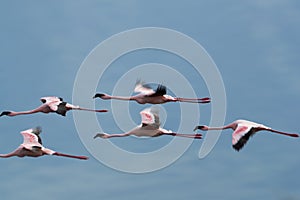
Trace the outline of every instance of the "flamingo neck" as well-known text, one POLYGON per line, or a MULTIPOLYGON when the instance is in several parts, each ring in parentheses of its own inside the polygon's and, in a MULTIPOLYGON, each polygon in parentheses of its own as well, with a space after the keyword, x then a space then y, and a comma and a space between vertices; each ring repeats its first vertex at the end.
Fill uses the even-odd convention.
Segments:
POLYGON ((10 116, 15 116, 19 115, 30 114, 38 112, 38 111, 33 110, 31 111, 24 111, 16 112, 12 111, 9 115, 10 116))
POLYGON ((131 97, 115 96, 110 96, 111 99, 122 100, 133 100, 133 98, 131 97))
POLYGON ((229 125, 228 125, 220 127, 208 127, 208 130, 218 130, 231 129, 229 128, 233 129, 236 128, 232 126, 232 124, 231 124, 229 125))

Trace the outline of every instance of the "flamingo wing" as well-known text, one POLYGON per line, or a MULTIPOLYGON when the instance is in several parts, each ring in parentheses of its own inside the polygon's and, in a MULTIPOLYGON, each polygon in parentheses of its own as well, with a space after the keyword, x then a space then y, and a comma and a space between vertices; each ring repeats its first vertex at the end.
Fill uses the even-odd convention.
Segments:
POLYGON ((151 125, 152 128, 158 129, 160 125, 159 116, 159 110, 156 108, 152 106, 151 108, 147 108, 140 112, 141 117, 142 121, 142 126, 146 126, 151 125))
POLYGON ((64 100, 60 97, 50 96, 52 97, 44 97, 40 98, 41 102, 44 103, 58 102, 62 102, 64 100))
POLYGON ((48 105, 51 110, 61 115, 65 116, 66 114, 66 105, 67 103, 63 101, 64 100, 60 97, 56 97, 52 96, 54 97, 42 97, 41 100, 43 103, 48 105))
POLYGON ((155 123, 155 119, 154 114, 150 112, 150 108, 147 108, 140 112, 142 123, 143 124, 148 124, 146 125, 150 124, 154 124, 155 123))
POLYGON ((60 101, 63 99, 57 99, 59 100, 48 102, 48 104, 49 108, 53 111, 60 115, 65 116, 66 116, 66 113, 68 110, 67 106, 70 105, 72 105, 67 103, 68 102, 60 101))
POLYGON ((234 149, 238 151, 243 148, 245 144, 246 144, 250 137, 254 135, 256 131, 255 130, 252 126, 238 125, 235 131, 233 132, 232 137, 232 146, 234 149))
POLYGON ((155 93, 155 91, 150 87, 143 82, 139 80, 136 83, 135 87, 134 92, 139 93, 141 93, 145 95, 150 95, 155 93))
POLYGON ((53 104, 49 107, 54 110, 57 114, 59 114, 63 116, 66 116, 67 108, 66 109, 67 102, 58 102, 60 103, 53 104))
POLYGON ((59 103, 53 104, 53 108, 56 108, 55 112, 58 114, 63 115, 61 116, 66 116, 67 111, 73 109, 80 109, 80 107, 78 106, 73 105, 66 102, 57 102, 59 103))
POLYGON ((39 137, 35 134, 34 133, 35 130, 31 129, 27 129, 29 130, 22 131, 21 133, 23 137, 23 141, 22 146, 26 148, 27 149, 32 149, 32 147, 37 147, 42 148, 42 146, 40 142, 38 141, 41 141, 39 137))
POLYGON ((148 95, 149 97, 153 97, 166 95, 167 90, 166 86, 159 84, 156 90, 153 94, 148 95))

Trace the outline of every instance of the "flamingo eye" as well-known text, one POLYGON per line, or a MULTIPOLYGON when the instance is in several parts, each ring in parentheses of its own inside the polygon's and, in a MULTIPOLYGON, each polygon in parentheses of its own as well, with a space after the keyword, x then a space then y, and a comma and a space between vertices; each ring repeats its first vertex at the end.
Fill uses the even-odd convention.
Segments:
POLYGON ((46 100, 45 99, 41 99, 42 104, 43 103, 46 103, 46 100))

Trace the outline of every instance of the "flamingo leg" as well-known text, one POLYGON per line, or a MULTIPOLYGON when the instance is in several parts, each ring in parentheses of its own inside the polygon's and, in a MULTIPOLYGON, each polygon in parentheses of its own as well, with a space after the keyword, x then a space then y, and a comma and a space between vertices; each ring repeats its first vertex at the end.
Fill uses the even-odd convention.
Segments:
POLYGON ((6 154, 0 154, 0 158, 7 158, 15 156, 23 157, 23 155, 21 155, 22 148, 17 148, 16 150, 10 153, 6 154))
POLYGON ((0 154, 0 158, 7 158, 15 156, 17 156, 17 155, 13 153, 10 153, 6 154, 0 154))
POLYGON ((271 132, 284 135, 292 137, 299 137, 299 135, 295 133, 288 133, 275 130, 271 129, 272 130, 266 129, 267 130, 271 132))
POLYGON ((98 137, 104 138, 105 139, 113 137, 125 137, 131 135, 127 133, 117 134, 109 134, 103 133, 99 133, 95 135, 94 138, 94 139, 98 137))
POLYGON ((78 159, 86 160, 89 158, 86 156, 78 156, 66 154, 57 152, 56 152, 51 155, 53 155, 65 157, 73 158, 78 159))
POLYGON ((85 111, 98 112, 108 112, 108 110, 104 109, 97 110, 84 108, 73 108, 73 110, 81 110, 85 111))
POLYGON ((210 101, 211 101, 209 97, 204 97, 206 98, 176 98, 176 100, 181 102, 196 103, 204 103, 202 104, 206 103, 210 103, 210 101))
POLYGON ((202 139, 202 134, 187 134, 173 133, 164 133, 162 134, 167 135, 176 136, 189 138, 202 139))

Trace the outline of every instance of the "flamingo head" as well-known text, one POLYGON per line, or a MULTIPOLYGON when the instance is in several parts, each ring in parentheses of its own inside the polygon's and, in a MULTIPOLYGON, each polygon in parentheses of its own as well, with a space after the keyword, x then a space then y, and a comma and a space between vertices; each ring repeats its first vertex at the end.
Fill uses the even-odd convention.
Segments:
POLYGON ((13 112, 9 111, 3 111, 0 115, 0 117, 4 115, 10 116, 9 115, 13 112))
POLYGON ((96 95, 92 98, 98 98, 96 97, 103 99, 108 99, 112 98, 108 95, 103 93, 99 93, 95 94, 96 95))
POLYGON ((105 139, 109 138, 109 134, 103 133, 99 133, 95 135, 94 138, 95 139, 98 137, 105 139))
POLYGON ((32 132, 37 135, 38 135, 42 132, 42 128, 39 126, 35 127, 37 128, 33 128, 32 132))
POLYGON ((198 126, 197 125, 194 129, 195 132, 197 129, 204 130, 204 131, 208 130, 208 126, 202 125, 198 126))

